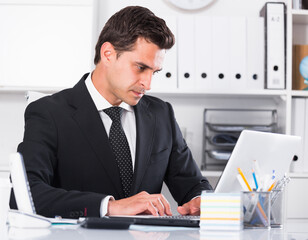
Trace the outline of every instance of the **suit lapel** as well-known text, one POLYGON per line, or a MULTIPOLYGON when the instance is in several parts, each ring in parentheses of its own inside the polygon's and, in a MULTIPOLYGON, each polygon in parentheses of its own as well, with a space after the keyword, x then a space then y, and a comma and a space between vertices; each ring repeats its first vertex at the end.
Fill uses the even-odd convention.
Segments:
POLYGON ((133 183, 131 193, 133 195, 139 192, 139 188, 146 170, 150 160, 150 156, 152 148, 155 130, 156 120, 155 122, 155 117, 148 109, 148 103, 143 99, 134 107, 136 119, 137 138, 136 139, 136 150, 135 167, 134 172, 133 183))
POLYGON ((86 88, 84 81, 86 78, 80 81, 73 89, 74 96, 73 96, 71 105, 73 105, 76 109, 75 113, 73 114, 73 118, 79 126, 85 137, 88 141, 100 162, 102 163, 102 165, 118 193, 121 198, 125 196, 124 195, 121 185, 119 173, 118 168, 116 164, 112 150, 109 144, 109 140, 100 116, 90 95, 86 88))

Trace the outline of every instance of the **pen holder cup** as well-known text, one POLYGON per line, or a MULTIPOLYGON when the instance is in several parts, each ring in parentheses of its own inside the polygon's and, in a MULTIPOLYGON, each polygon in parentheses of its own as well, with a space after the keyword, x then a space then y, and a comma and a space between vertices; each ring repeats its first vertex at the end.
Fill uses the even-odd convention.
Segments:
POLYGON ((244 228, 269 228, 271 227, 270 222, 271 218, 270 217, 270 212, 271 206, 270 202, 271 198, 271 192, 260 192, 253 191, 249 192, 243 192, 243 198, 244 224, 244 228))
POLYGON ((271 228, 282 228, 283 226, 284 215, 283 196, 284 198, 283 190, 272 190, 271 193, 271 201, 270 220, 271 228))

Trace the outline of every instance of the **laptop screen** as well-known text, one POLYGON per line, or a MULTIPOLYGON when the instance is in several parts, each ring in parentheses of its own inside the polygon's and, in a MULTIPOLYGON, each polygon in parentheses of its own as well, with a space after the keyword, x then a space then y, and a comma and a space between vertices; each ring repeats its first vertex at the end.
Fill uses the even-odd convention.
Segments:
MULTIPOLYGON (((295 156, 301 157, 301 137, 274 133, 269 133, 246 130, 243 130, 239 138, 222 175, 216 187, 215 192, 226 192, 224 193, 243 191, 243 189, 237 178, 238 170, 240 167, 250 186, 255 187, 252 171, 254 167, 256 161, 260 169, 259 178, 263 178, 274 173, 277 180, 281 179, 285 174, 289 172, 289 168, 292 160, 295 156)), ((262 189, 266 191, 268 189, 262 189)))

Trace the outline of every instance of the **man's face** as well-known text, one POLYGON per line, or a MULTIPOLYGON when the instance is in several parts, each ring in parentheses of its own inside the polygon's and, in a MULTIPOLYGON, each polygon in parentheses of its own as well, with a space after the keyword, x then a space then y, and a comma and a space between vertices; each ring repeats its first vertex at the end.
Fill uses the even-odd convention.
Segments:
POLYGON ((150 90, 152 77, 155 72, 161 70, 165 54, 165 50, 160 48, 156 45, 147 41, 140 37, 136 42, 132 51, 123 52, 120 56, 111 58, 106 77, 107 83, 107 92, 105 92, 105 97, 112 105, 118 105, 123 101, 132 106, 136 105, 147 90, 150 90))

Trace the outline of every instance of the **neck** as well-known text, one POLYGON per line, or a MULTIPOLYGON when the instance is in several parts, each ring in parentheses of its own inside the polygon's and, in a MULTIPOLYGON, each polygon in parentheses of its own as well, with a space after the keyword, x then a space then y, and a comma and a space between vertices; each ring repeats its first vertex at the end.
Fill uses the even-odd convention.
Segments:
POLYGON ((120 105, 122 101, 114 96, 110 90, 109 89, 108 82, 104 73, 104 72, 98 64, 92 74, 91 79, 93 83, 94 86, 100 94, 102 96, 112 105, 114 106, 118 106, 120 105))

